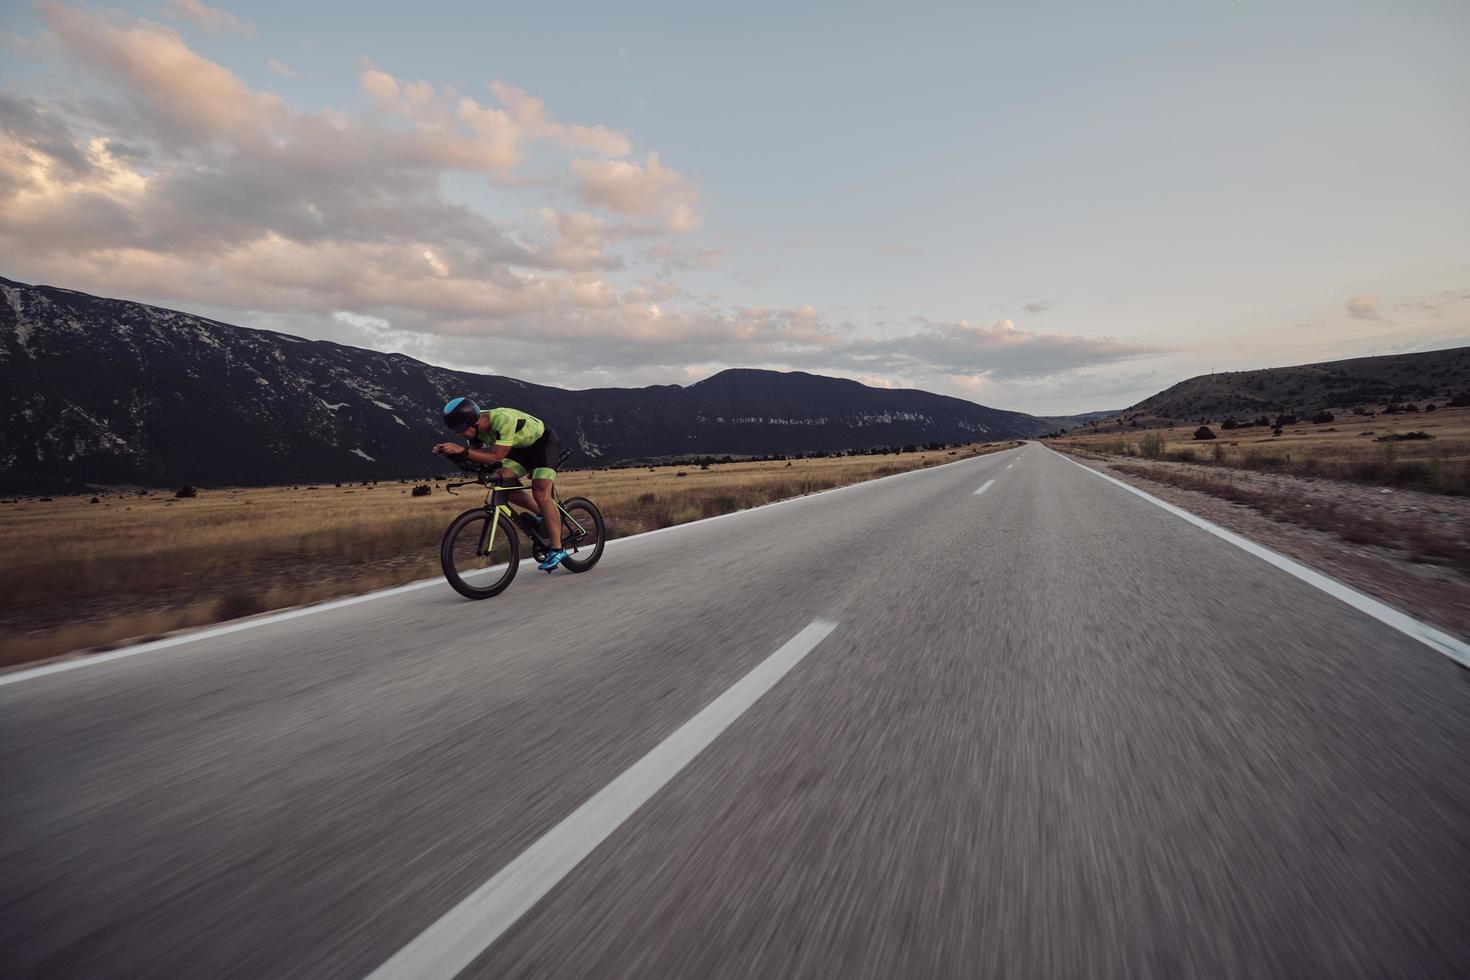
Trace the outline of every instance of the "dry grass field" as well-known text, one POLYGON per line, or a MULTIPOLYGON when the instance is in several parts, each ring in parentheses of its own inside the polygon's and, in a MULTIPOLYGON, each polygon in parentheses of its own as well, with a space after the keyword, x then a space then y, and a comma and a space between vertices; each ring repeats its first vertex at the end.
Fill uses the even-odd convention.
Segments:
POLYGON ((1107 457, 1135 457, 1213 464, 1231 468, 1323 478, 1470 497, 1470 408, 1441 408, 1436 411, 1365 416, 1338 413, 1331 423, 1314 424, 1308 420, 1285 426, 1278 437, 1270 427, 1224 430, 1216 420, 1208 424, 1216 439, 1195 440, 1198 421, 1166 427, 1134 428, 1106 432, 1072 431, 1047 442, 1055 448, 1107 457))
MULTIPOLYGON (((69 652, 438 576, 438 540, 452 516, 484 499, 482 494, 449 495, 437 483, 429 497, 411 497, 411 483, 201 490, 195 499, 175 499, 171 492, 121 493, 42 500, 23 497, 0 505, 0 667, 69 652)), ((609 537, 621 537, 855 482, 1009 448, 1010 442, 907 454, 678 466, 565 472, 558 484, 563 496, 586 495, 599 505, 607 521, 609 537)))

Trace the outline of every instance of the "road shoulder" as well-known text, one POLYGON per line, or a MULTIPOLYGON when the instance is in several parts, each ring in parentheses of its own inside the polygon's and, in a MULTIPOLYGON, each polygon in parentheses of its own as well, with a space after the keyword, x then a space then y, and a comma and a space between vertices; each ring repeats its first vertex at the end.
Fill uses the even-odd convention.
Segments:
POLYGON ((1130 460, 1103 460, 1062 453, 1066 458, 1141 490, 1303 564, 1464 640, 1470 640, 1470 576, 1451 564, 1416 551, 1405 536, 1394 536, 1393 528, 1432 522, 1432 534, 1470 540, 1470 501, 1430 499, 1431 512, 1417 498, 1427 495, 1283 477, 1257 487, 1259 474, 1155 461, 1143 464, 1130 460), (1364 520, 1377 523, 1382 532, 1371 537, 1361 532, 1364 520), (1300 516, 1315 507, 1325 519, 1306 521, 1300 516), (1368 495, 1375 492, 1394 499, 1377 505, 1368 495), (1271 506, 1270 500, 1291 500, 1292 507, 1271 506))

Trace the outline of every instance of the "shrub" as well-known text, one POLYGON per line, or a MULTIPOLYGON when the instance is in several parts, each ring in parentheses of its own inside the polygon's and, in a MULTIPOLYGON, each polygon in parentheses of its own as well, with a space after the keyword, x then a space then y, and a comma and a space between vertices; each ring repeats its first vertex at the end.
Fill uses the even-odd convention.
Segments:
POLYGON ((419 484, 414 486, 411 492, 411 496, 416 497, 421 497, 430 495, 432 492, 431 488, 426 484, 419 484))
POLYGON ((1315 424, 1322 424, 1334 422, 1335 418, 1333 413, 1324 410, 1319 412, 1313 416, 1312 421, 1315 424))
POLYGON ((1426 440, 1434 438, 1431 434, 1421 430, 1401 433, 1390 433, 1379 437, 1374 441, 1383 442, 1412 441, 1422 440, 1426 440))
POLYGON ((1215 462, 1220 463, 1225 459, 1225 450, 1223 445, 1217 442, 1212 448, 1212 457, 1215 462))
POLYGON ((176 490, 174 497, 178 499, 192 498, 197 497, 197 488, 190 486, 184 486, 176 490))
POLYGON ((1142 437, 1140 444, 1140 452, 1145 458, 1158 459, 1163 456, 1166 444, 1166 439, 1161 433, 1149 432, 1142 437))
POLYGON ((101 503, 98 497, 95 496, 90 499, 89 503, 95 504, 101 503))
POLYGON ((1194 440, 1212 440, 1216 438, 1216 435, 1208 426, 1202 425, 1193 433, 1194 440))
POLYGON ((1227 418, 1221 423, 1221 428, 1225 430, 1232 430, 1237 428, 1238 423, 1232 418, 1227 418))

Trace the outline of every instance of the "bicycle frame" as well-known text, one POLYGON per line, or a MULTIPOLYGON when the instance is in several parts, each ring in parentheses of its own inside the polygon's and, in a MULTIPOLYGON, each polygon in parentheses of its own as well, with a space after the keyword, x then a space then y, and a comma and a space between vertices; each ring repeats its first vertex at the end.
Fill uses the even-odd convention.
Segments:
MULTIPOLYGON (((452 495, 458 487, 477 485, 487 488, 487 496, 484 509, 492 515, 492 519, 485 522, 485 528, 477 545, 477 555, 488 555, 493 547, 498 520, 495 515, 513 516, 514 512, 508 500, 509 495, 516 491, 523 491, 527 488, 518 480, 511 484, 500 484, 492 483, 489 475, 481 474, 477 480, 446 484, 446 491, 452 495)), ((563 506, 558 492, 553 483, 552 498, 563 520, 569 523, 577 537, 584 536, 588 532, 563 506)))

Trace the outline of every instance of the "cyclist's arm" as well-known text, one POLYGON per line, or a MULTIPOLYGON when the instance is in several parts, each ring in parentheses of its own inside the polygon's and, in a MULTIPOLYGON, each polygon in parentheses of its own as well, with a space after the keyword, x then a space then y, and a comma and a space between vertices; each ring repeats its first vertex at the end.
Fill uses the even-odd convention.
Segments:
POLYGON ((492 465, 500 463, 508 455, 511 448, 509 445, 496 445, 489 449, 482 449, 466 448, 465 458, 481 465, 492 465))

